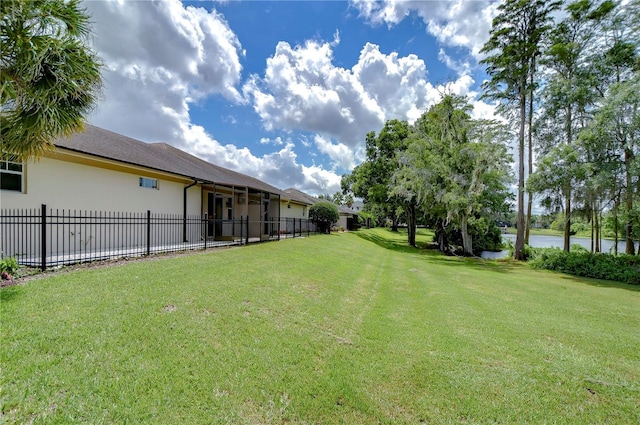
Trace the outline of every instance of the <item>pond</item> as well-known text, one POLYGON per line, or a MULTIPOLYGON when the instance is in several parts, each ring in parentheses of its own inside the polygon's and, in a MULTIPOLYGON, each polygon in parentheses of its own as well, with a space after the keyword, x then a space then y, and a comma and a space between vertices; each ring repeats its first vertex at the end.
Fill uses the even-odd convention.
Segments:
MULTIPOLYGON (((529 242, 529 246, 537 248, 550 248, 554 247, 558 248, 562 248, 564 244, 562 236, 536 235, 530 235, 529 242)), ((589 250, 591 249, 591 240, 587 238, 571 236, 571 245, 578 244, 589 250)), ((494 252, 484 251, 481 255, 482 258, 490 258, 494 259, 507 257, 508 251, 505 250, 500 252, 494 252)), ((601 242, 601 251, 605 253, 613 253, 614 240, 604 239, 601 242)), ((510 241, 515 244, 516 234, 503 234, 502 236, 503 242, 510 241)), ((618 253, 624 253, 625 249, 625 241, 618 241, 618 253)), ((638 248, 638 243, 636 243, 636 251, 638 248)))

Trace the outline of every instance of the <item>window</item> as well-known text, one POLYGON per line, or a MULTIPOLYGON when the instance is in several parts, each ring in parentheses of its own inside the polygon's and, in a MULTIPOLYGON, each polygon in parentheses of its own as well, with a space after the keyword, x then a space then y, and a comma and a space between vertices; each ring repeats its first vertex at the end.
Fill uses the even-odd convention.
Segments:
POLYGON ((142 187, 146 188, 159 189, 158 184, 158 180, 156 179, 148 178, 144 177, 140 177, 139 180, 139 186, 142 187))
POLYGON ((232 199, 231 197, 227 197, 225 202, 227 211, 227 218, 228 220, 232 220, 233 218, 233 210, 232 199))
POLYGON ((0 160, 0 190, 8 190, 22 192, 23 190, 23 165, 22 163, 5 160, 0 160))

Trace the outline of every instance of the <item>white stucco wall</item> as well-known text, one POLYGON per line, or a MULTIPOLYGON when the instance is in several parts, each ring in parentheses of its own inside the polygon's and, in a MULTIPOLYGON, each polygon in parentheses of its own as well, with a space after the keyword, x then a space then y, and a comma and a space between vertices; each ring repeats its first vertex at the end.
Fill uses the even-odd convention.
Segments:
POLYGON ((288 203, 282 200, 280 208, 280 214, 281 218, 294 218, 298 219, 300 218, 304 219, 308 219, 308 211, 310 206, 305 206, 291 202, 292 203, 288 203), (288 204, 290 207, 289 209, 288 204))
MULTIPOLYGON (((46 204, 48 209, 126 212, 143 212, 183 214, 183 189, 189 183, 165 180, 140 170, 133 170, 126 172, 75 163, 48 158, 42 158, 37 162, 31 162, 26 165, 23 193, 12 191, 0 191, 0 209, 25 208, 40 208, 41 204, 46 204), (157 177, 159 189, 139 187, 139 177, 157 177)), ((197 185, 187 190, 187 215, 201 215, 201 187, 197 185)))
POLYGON ((349 218, 345 215, 340 215, 340 217, 338 221, 335 225, 338 229, 342 228, 344 230, 348 229, 347 228, 347 218, 349 218))

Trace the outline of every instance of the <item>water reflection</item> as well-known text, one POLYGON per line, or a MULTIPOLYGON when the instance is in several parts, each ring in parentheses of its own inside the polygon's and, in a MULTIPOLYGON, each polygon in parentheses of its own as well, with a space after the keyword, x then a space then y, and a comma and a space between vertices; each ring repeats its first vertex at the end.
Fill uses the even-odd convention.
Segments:
MULTIPOLYGON (((558 248, 562 248, 564 243, 562 236, 536 235, 530 235, 529 242, 529 246, 537 248, 550 248, 554 247, 558 248)), ((578 244, 589 250, 591 249, 591 241, 589 238, 575 237, 571 237, 571 245, 578 244)), ((508 251, 495 252, 483 251, 480 257, 495 259, 507 257, 508 251)), ((601 242, 601 252, 608 253, 613 253, 614 242, 613 240, 603 239, 601 242)), ((510 241, 515 244, 516 234, 503 234, 502 236, 503 242, 510 241)), ((625 241, 618 241, 618 253, 624 253, 626 244, 625 241)), ((638 248, 638 243, 636 243, 636 251, 638 248)))

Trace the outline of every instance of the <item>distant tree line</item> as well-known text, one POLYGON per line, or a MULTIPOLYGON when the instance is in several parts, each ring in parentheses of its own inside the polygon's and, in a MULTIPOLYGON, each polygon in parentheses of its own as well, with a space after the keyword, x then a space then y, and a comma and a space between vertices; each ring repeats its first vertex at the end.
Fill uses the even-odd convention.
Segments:
POLYGON ((604 220, 616 240, 621 237, 626 240, 626 254, 635 254, 634 241, 640 239, 640 1, 580 0, 576 1, 506 0, 499 7, 489 38, 482 51, 487 56, 483 60, 489 79, 483 84, 483 98, 497 103, 498 111, 509 125, 470 119, 471 106, 462 98, 446 94, 412 125, 398 120, 389 120, 378 134, 371 132, 366 137, 366 160, 341 179, 343 192, 362 198, 367 212, 380 219, 389 219, 394 229, 401 220, 409 226, 408 242, 415 245, 415 225, 420 222, 434 227, 440 249, 447 250, 451 241, 458 241, 466 255, 492 244, 485 235, 495 234, 495 224, 504 222, 511 202, 508 146, 516 139, 517 181, 515 223, 517 230, 514 259, 524 259, 531 223, 534 197, 551 213, 563 218, 564 250, 569 252, 573 221, 579 217, 590 226, 594 249, 598 253, 604 220))

